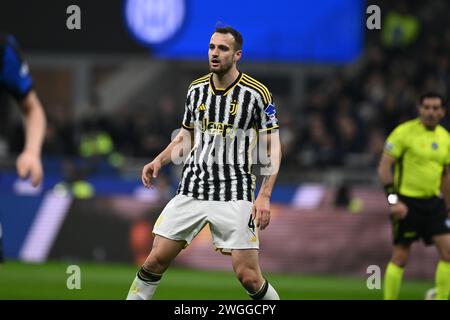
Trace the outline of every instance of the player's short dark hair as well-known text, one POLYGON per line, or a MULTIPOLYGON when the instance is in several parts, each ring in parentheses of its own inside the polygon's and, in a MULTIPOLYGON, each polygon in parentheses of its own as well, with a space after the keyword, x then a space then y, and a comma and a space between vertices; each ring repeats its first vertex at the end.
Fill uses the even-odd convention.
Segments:
POLYGON ((420 105, 422 105, 425 99, 430 98, 439 98, 441 102, 441 106, 444 107, 444 99, 443 95, 440 94, 436 92, 429 91, 429 92, 424 93, 420 96, 419 101, 420 105))
POLYGON ((215 32, 225 34, 230 34, 234 37, 235 43, 235 50, 242 50, 243 42, 243 38, 240 32, 230 26, 216 26, 215 31, 215 32))

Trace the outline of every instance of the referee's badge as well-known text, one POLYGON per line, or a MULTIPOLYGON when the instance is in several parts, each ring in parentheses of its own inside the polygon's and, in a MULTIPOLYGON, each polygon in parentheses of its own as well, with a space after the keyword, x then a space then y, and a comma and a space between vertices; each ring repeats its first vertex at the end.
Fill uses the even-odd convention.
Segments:
POLYGON ((386 151, 391 151, 393 148, 393 144, 388 142, 386 142, 385 147, 386 151))
POLYGON ((438 144, 435 142, 433 142, 432 145, 431 144, 433 150, 437 150, 438 148, 438 144))

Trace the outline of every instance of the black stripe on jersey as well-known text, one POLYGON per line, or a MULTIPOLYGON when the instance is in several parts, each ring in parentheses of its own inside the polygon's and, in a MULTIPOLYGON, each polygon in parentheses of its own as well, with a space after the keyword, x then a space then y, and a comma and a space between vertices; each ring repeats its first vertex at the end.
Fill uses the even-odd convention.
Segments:
POLYGON ((204 190, 203 191, 203 199, 208 199, 208 196, 210 189, 209 181, 210 175, 208 171, 207 164, 203 162, 201 165, 204 173, 203 182, 204 182, 203 185, 204 190))
POLYGON ((220 191, 219 172, 219 168, 218 164, 214 163, 213 163, 211 168, 213 177, 213 181, 211 183, 214 190, 213 194, 212 199, 219 200, 220 198, 220 191))
POLYGON ((238 164, 234 164, 234 169, 236 173, 236 179, 237 177, 236 183, 237 181, 236 190, 237 188, 236 193, 237 197, 242 196, 244 191, 243 188, 243 180, 244 178, 242 174, 238 164))
POLYGON ((244 94, 244 96, 242 104, 243 107, 247 107, 248 109, 244 111, 243 109, 242 111, 242 115, 239 121, 238 128, 243 129, 248 129, 244 127, 247 122, 248 117, 252 116, 252 114, 249 110, 251 106, 250 105, 251 98, 251 94, 247 89, 244 94))
POLYGON ((247 173, 251 171, 249 170, 250 166, 249 159, 250 147, 250 139, 247 135, 245 138, 245 140, 244 149, 246 153, 245 156, 244 162, 244 166, 245 170, 247 173))
POLYGON ((192 126, 187 125, 193 122, 192 115, 192 113, 194 112, 190 111, 189 107, 191 103, 191 99, 192 93, 189 93, 186 99, 185 108, 185 114, 183 118, 182 125, 185 128, 189 130, 193 130, 194 129, 193 126, 192 126))
POLYGON ((188 166, 184 171, 185 173, 187 169, 189 171, 184 179, 183 194, 187 194, 190 193, 189 187, 190 181, 191 181, 194 174, 194 171, 195 163, 190 162, 188 166))
POLYGON ((184 186, 186 181, 185 179, 185 175, 187 171, 186 170, 188 169, 189 165, 190 164, 186 163, 183 165, 181 181, 180 182, 177 190, 177 194, 183 191, 184 190, 184 186))
MULTIPOLYGON (((230 183, 231 181, 230 176, 231 178, 230 171, 230 167, 228 164, 224 164, 223 169, 224 169, 224 173, 225 181, 226 185, 230 183)), ((229 186, 231 187, 225 187, 225 201, 228 201, 232 200, 231 185, 229 186)))
POLYGON ((198 101, 199 100, 200 92, 201 89, 200 88, 196 88, 194 91, 194 96, 192 106, 192 112, 194 116, 194 121, 197 120, 199 119, 197 118, 196 120, 196 110, 200 104, 198 101))

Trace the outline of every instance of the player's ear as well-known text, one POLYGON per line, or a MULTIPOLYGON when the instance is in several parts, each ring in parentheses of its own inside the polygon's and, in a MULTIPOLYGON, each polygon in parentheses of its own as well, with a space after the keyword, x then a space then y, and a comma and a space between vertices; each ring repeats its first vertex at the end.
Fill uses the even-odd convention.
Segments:
POLYGON ((234 54, 234 58, 235 62, 238 62, 241 58, 242 54, 242 50, 237 50, 234 54))

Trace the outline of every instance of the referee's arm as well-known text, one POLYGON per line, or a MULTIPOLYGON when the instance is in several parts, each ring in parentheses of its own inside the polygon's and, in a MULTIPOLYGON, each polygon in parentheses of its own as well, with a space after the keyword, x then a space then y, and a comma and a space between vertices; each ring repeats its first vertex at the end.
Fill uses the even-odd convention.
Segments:
POLYGON ((381 181, 384 186, 388 185, 393 184, 393 175, 392 168, 395 163, 396 159, 385 152, 383 152, 383 153, 378 166, 378 174, 381 181))
MULTIPOLYGON (((394 189, 393 180, 393 173, 392 168, 395 163, 396 159, 385 152, 383 152, 382 156, 379 163, 378 170, 378 174, 386 192, 392 192, 396 193, 399 191, 394 189)), ((392 216, 397 219, 401 219, 405 218, 408 212, 408 208, 400 199, 395 203, 390 203, 389 210, 392 216)))
POLYGON ((445 166, 443 172, 441 182, 441 191, 446 203, 447 207, 447 212, 450 218, 450 171, 448 166, 445 166))

